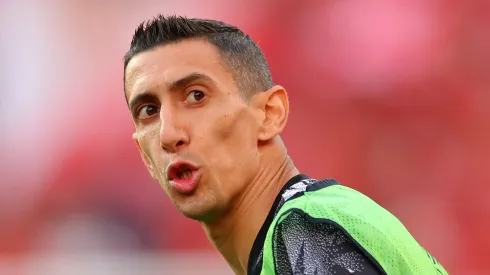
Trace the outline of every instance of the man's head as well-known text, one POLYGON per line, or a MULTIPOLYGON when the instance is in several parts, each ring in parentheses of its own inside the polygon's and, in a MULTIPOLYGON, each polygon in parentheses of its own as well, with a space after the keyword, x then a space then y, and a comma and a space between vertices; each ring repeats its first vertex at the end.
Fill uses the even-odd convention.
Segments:
POLYGON ((226 212, 235 199, 246 189, 246 185, 256 177, 264 162, 278 138, 286 123, 289 108, 286 91, 281 87, 273 85, 267 63, 259 47, 246 35, 237 28, 218 21, 160 16, 138 27, 133 38, 130 50, 125 56, 124 79, 125 94, 136 128, 133 138, 152 177, 157 179, 174 203, 186 216, 203 221, 214 219, 226 212))

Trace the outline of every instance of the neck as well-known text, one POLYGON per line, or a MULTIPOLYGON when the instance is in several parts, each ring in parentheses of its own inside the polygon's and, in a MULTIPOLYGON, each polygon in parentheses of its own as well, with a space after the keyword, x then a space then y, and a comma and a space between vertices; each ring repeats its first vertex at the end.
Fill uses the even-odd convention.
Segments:
POLYGON ((213 244, 223 256, 236 274, 246 274, 249 256, 253 243, 271 208, 275 199, 286 182, 299 173, 289 156, 285 152, 263 161, 263 165, 252 182, 248 184, 241 196, 234 200, 234 205, 230 206, 231 211, 213 223, 202 223, 208 237, 213 244))

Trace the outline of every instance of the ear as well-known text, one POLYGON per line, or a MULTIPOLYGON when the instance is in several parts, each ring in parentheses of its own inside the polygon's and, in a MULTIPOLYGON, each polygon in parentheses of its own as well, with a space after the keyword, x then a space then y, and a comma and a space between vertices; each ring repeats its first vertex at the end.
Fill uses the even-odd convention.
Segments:
POLYGON ((150 174, 152 178, 158 180, 155 176, 156 176, 154 172, 153 168, 150 161, 148 157, 143 151, 139 142, 137 133, 133 133, 132 138, 136 145, 144 163, 150 174))
POLYGON ((286 125, 289 112, 289 103, 286 90, 281 86, 277 85, 264 92, 257 93, 257 103, 262 112, 258 139, 261 141, 266 141, 270 140, 281 133, 286 125))

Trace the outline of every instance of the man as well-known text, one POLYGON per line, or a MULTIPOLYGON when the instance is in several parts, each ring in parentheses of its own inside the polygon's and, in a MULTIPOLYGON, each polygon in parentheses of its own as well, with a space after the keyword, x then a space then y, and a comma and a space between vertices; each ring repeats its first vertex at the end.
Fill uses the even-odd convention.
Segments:
POLYGON ((210 241, 223 256, 236 274, 447 274, 445 270, 418 244, 395 217, 367 197, 332 180, 316 180, 299 173, 291 160, 279 135, 285 127, 289 111, 287 92, 284 88, 273 83, 267 63, 259 47, 238 28, 217 21, 169 16, 159 16, 137 28, 125 59, 124 85, 126 98, 136 129, 133 138, 152 177, 157 180, 175 205, 184 215, 201 223, 210 241))

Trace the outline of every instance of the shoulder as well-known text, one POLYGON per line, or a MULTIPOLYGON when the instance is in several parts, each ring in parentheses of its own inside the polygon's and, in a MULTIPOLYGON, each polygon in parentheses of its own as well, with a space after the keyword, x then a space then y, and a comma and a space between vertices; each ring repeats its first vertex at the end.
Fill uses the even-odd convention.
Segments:
POLYGON ((347 244, 342 249, 333 245, 334 251, 353 251, 357 257, 350 256, 354 263, 358 263, 362 259, 370 262, 379 269, 389 274, 403 270, 407 274, 419 274, 428 270, 441 269, 426 255, 429 255, 412 236, 404 226, 394 215, 371 199, 358 191, 336 183, 321 181, 313 183, 302 191, 295 194, 282 206, 269 232, 271 243, 277 247, 276 257, 285 253, 280 252, 286 249, 290 251, 301 251, 302 247, 309 247, 308 251, 315 250, 331 253, 326 248, 334 244, 347 244), (300 240, 300 244, 295 244, 300 240))
POLYGON ((356 221, 356 210, 365 207, 363 201, 369 198, 354 190, 341 185, 333 179, 319 181, 313 180, 304 184, 299 184, 291 188, 283 194, 284 202, 269 231, 269 238, 278 270, 282 267, 286 269, 291 267, 298 269, 309 266, 316 267, 320 274, 329 274, 344 271, 352 272, 371 271, 376 272, 365 274, 380 274, 376 271, 382 270, 376 261, 352 236, 350 227, 345 225, 343 221, 356 221), (314 261, 325 263, 317 266, 314 261), (307 265, 304 261, 310 261, 307 265))
POLYGON ((303 212, 299 212, 293 211, 277 225, 274 231, 272 239, 273 247, 273 252, 276 264, 277 274, 348 274, 352 273, 361 274, 378 274, 381 269, 376 261, 373 259, 345 234, 343 229, 336 224, 324 221, 318 222, 310 218, 303 212))
POLYGON ((349 227, 354 226, 357 228, 362 225, 368 225, 378 227, 386 227, 401 226, 400 221, 391 213, 367 196, 358 191, 342 185, 335 180, 330 179, 319 181, 314 181, 288 197, 284 197, 285 201, 280 210, 276 218, 279 223, 291 213, 295 213, 314 223, 327 222, 325 223, 335 224, 339 227, 349 227))
POLYGON ((376 224, 376 220, 383 219, 386 224, 386 219, 392 220, 396 219, 392 214, 367 196, 358 191, 342 185, 333 179, 319 180, 311 180, 308 182, 301 182, 291 187, 282 194, 284 202, 276 217, 279 222, 286 216, 293 212, 304 215, 305 218, 318 220, 325 219, 341 222, 346 219, 358 219, 367 222, 372 222, 376 224))
POLYGON ((373 244, 386 245, 386 249, 398 247, 389 244, 407 241, 411 243, 415 242, 404 226, 394 215, 367 196, 355 190, 340 184, 334 180, 329 180, 317 181, 305 188, 304 192, 298 193, 285 202, 278 214, 275 221, 277 226, 286 226, 290 220, 300 220, 296 217, 302 217, 301 221, 324 226, 327 224, 336 228, 341 231, 360 246, 369 250, 377 250, 373 244))

